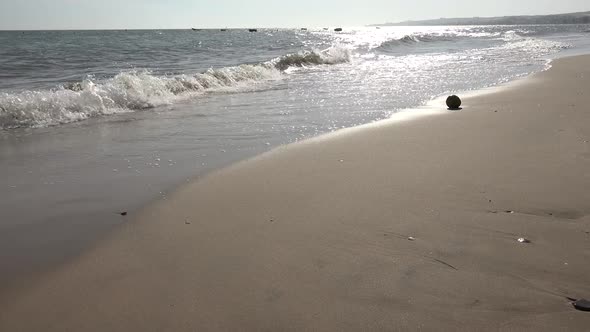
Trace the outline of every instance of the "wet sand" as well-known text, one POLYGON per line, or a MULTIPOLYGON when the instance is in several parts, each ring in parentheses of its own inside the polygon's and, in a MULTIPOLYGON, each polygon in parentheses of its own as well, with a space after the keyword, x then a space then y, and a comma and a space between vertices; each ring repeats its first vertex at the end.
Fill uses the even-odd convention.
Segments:
POLYGON ((409 121, 386 121, 290 145, 215 173, 179 189, 175 194, 147 208, 83 256, 41 277, 33 284, 5 293, 0 300, 0 331, 101 331, 304 330, 510 330, 559 331, 590 327, 590 314, 574 310, 569 298, 590 298, 590 100, 590 55, 557 60, 551 69, 494 93, 466 98, 462 112, 445 112, 409 121), (532 243, 518 243, 521 236, 532 243))
MULTIPOLYGON (((231 119, 240 118, 242 111, 251 111, 249 107, 224 108, 227 101, 222 94, 191 103, 161 107, 144 112, 123 114, 46 128, 25 128, 10 130, 0 130, 0 272, 0 298, 5 290, 22 284, 47 270, 72 259, 128 219, 118 215, 122 210, 132 214, 151 202, 162 198, 189 179, 201 177, 210 172, 267 151, 292 139, 292 135, 271 134, 259 128, 255 128, 246 120, 240 123, 231 119), (223 116, 216 115, 223 109, 223 116)), ((256 94, 245 94, 242 99, 248 104, 256 94)))

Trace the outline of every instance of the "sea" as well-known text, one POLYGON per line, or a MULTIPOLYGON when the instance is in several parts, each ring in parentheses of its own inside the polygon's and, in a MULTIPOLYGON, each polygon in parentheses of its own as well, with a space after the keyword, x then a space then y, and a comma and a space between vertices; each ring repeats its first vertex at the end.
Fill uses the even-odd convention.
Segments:
POLYGON ((434 98, 500 85, 549 68, 554 58, 590 52, 590 25, 540 25, 534 26, 345 27, 338 33, 333 27, 298 29, 246 29, 75 31, 0 31, 0 282, 4 287, 76 256, 102 236, 132 218, 134 213, 151 202, 166 199, 175 188, 217 169, 286 144, 349 127, 386 119, 403 110, 418 110, 434 98))

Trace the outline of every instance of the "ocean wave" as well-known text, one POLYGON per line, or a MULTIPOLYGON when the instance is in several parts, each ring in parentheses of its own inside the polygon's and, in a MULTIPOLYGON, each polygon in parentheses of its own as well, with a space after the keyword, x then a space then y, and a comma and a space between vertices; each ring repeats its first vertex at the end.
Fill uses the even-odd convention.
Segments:
POLYGON ((405 35, 404 37, 396 39, 391 39, 383 42, 378 46, 373 49, 375 50, 385 52, 398 50, 400 46, 401 47, 408 47, 420 44, 421 43, 450 42, 460 37, 456 35, 434 34, 424 34, 420 35, 405 35))
POLYGON ((332 47, 322 51, 306 51, 295 54, 292 54, 280 57, 270 62, 278 70, 284 71, 291 67, 300 67, 318 65, 328 65, 344 63, 350 61, 351 55, 348 49, 341 47, 332 47))
POLYGON ((531 54, 544 55, 554 51, 558 51, 570 48, 573 46, 566 43, 541 38, 537 38, 520 35, 517 31, 508 31, 503 34, 501 39, 506 42, 498 48, 505 50, 511 50, 521 52, 531 52, 531 54))
POLYGON ((282 78, 284 71, 291 67, 337 64, 350 61, 349 51, 339 47, 333 47, 322 51, 311 51, 286 55, 264 63, 214 69, 192 75, 160 76, 154 75, 148 71, 139 71, 123 72, 112 78, 102 81, 88 78, 81 82, 67 83, 57 89, 40 91, 25 91, 13 93, 0 93, 0 129, 6 129, 24 127, 43 127, 79 121, 94 117, 151 108, 213 92, 234 92, 255 89, 258 84, 282 78))
POLYGON ((504 32, 501 36, 501 39, 507 42, 513 41, 517 41, 526 39, 527 38, 523 35, 526 33, 522 32, 518 32, 514 30, 504 32))
POLYGON ((62 88, 42 91, 25 91, 14 93, 0 93, 0 128, 35 127, 42 127, 84 120, 88 118, 151 108, 189 98, 211 91, 227 89, 238 89, 242 86, 276 78, 281 75, 275 68, 265 66, 243 65, 236 67, 213 69, 195 75, 165 76, 156 76, 147 71, 135 72, 124 72, 102 82, 96 82, 90 78, 78 83, 65 84, 62 88))

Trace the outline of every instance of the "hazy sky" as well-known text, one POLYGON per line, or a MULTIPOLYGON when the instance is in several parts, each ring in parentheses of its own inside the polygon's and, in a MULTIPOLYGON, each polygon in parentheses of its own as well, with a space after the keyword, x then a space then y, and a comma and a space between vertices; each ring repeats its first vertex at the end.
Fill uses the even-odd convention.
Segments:
POLYGON ((267 0, 219 0, 0 0, 0 30, 9 29, 102 29, 125 28, 176 28, 199 27, 281 27, 348 26, 400 21, 410 19, 422 19, 443 17, 488 16, 531 14, 543 14, 590 10, 590 0, 356 0, 283 0, 279 1, 267 0))

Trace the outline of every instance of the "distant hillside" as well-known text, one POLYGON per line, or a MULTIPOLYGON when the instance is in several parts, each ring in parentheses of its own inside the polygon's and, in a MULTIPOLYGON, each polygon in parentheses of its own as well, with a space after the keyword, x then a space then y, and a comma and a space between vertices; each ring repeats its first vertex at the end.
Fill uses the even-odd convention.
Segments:
POLYGON ((456 18, 442 18, 429 20, 413 21, 407 21, 396 23, 390 23, 371 25, 374 26, 416 26, 449 25, 516 25, 539 24, 590 24, 590 11, 588 12, 583 12, 562 14, 548 15, 520 16, 488 17, 456 18))

